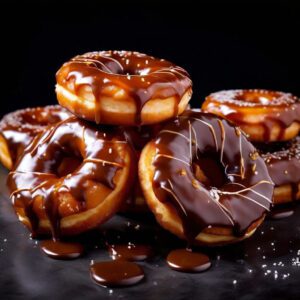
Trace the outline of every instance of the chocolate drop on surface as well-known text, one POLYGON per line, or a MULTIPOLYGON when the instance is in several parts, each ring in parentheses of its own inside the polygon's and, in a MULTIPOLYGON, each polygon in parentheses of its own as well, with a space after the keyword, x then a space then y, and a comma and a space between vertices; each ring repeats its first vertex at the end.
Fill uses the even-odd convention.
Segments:
POLYGON ((141 281, 144 277, 144 273, 141 267, 133 262, 129 262, 120 260, 110 261, 99 262, 95 263, 90 266, 90 273, 93 280, 97 283, 103 286, 111 287, 116 286, 128 286, 136 284, 141 281))
POLYGON ((145 260, 153 255, 153 249, 148 245, 141 245, 143 244, 138 245, 132 244, 128 243, 130 244, 115 245, 111 245, 109 246, 109 250, 111 257, 115 260, 140 261, 145 260))
POLYGON ((177 250, 173 250, 168 254, 167 258, 167 262, 170 267, 171 268, 177 271, 186 272, 201 272, 205 271, 211 267, 211 263, 209 258, 207 255, 197 252, 193 252, 189 250, 185 249, 175 249, 177 250))
POLYGON ((275 220, 280 219, 286 218, 292 216, 294 214, 294 210, 292 209, 277 209, 275 208, 273 212, 272 210, 268 217, 271 219, 275 220))
POLYGON ((65 242, 50 240, 45 240, 40 243, 41 250, 48 256, 55 259, 68 260, 77 258, 83 254, 84 250, 84 249, 83 245, 79 243, 65 242))

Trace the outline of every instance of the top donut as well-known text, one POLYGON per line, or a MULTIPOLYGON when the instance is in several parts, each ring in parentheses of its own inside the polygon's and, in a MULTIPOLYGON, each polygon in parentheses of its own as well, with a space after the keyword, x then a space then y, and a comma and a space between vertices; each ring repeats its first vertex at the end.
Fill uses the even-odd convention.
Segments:
POLYGON ((56 76, 57 83, 56 88, 57 97, 60 104, 81 118, 103 124, 122 125, 137 125, 154 124, 164 121, 180 114, 184 111, 191 97, 192 91, 192 83, 188 73, 182 68, 168 61, 137 52, 123 51, 101 51, 99 52, 91 52, 74 57, 59 69, 56 76))

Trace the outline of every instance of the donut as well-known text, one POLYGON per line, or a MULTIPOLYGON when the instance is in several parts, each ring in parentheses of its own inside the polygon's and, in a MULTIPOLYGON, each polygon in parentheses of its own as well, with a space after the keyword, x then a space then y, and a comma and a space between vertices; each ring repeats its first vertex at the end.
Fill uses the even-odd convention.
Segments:
POLYGON ((146 145, 142 152, 139 162, 139 177, 146 200, 157 220, 163 227, 191 244, 217 245, 236 242, 251 236, 264 219, 272 204, 272 196, 274 187, 263 159, 257 154, 257 150, 247 139, 240 129, 227 121, 212 114, 195 111, 189 111, 170 122, 162 129, 155 139, 146 145))
POLYGON ((170 62, 140 53, 128 51, 102 51, 98 52, 92 52, 77 56, 64 64, 58 71, 56 75, 56 92, 59 103, 73 113, 81 118, 103 124, 122 125, 141 125, 158 123, 176 116, 184 111, 191 97, 192 89, 192 83, 187 72, 183 69, 170 62))
POLYGON ((273 200, 274 204, 281 204, 293 201, 300 200, 300 135, 292 140, 287 142, 280 142, 269 144, 255 144, 261 156, 264 160, 268 168, 269 174, 271 178, 275 185, 273 200))
POLYGON ((298 135, 300 131, 300 99, 291 94, 275 91, 253 89, 247 90, 234 90, 222 91, 211 94, 206 98, 202 106, 202 110, 222 116, 238 125, 244 132, 248 134, 251 141, 260 142, 286 141, 292 139, 298 135))
POLYGON ((11 169, 26 147, 36 135, 45 129, 48 125, 57 123, 70 117, 70 112, 57 105, 55 106, 51 106, 31 108, 24 109, 13 112, 6 115, 3 118, 0 122, 0 161, 7 169, 11 169))
MULTIPOLYGON (((120 126, 119 129, 124 135, 127 141, 135 154, 137 162, 139 160, 140 154, 143 148, 149 141, 153 139, 160 130, 162 128, 162 124, 155 124, 153 125, 148 125, 136 127, 137 126, 128 127, 120 126)), ((148 207, 143 195, 139 180, 137 179, 132 190, 129 194, 127 198, 124 202, 120 211, 124 213, 142 213, 149 212, 148 207)), ((136 164, 136 170, 138 168, 136 164)))
POLYGON ((119 136, 114 132, 114 128, 102 127, 96 127, 74 116, 49 127, 35 138, 27 148, 14 169, 9 173, 7 183, 11 193, 10 197, 19 219, 27 226, 34 236, 51 234, 54 239, 68 235, 74 235, 92 229, 110 218, 120 207, 132 185, 132 176, 135 171, 133 165, 134 157, 130 148, 123 136, 119 136))

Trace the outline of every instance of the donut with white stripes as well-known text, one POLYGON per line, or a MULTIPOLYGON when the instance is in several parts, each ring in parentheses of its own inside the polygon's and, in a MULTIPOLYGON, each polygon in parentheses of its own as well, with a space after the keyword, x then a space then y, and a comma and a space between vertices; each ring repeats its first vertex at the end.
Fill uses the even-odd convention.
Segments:
POLYGON ((147 203, 155 215, 157 220, 163 227, 192 244, 214 245, 237 242, 252 235, 263 220, 272 205, 272 198, 274 187, 264 160, 259 156, 256 149, 247 139, 240 129, 227 121, 212 114, 195 111, 187 111, 177 118, 169 122, 151 142, 143 149, 139 162, 139 175, 141 184, 147 203))

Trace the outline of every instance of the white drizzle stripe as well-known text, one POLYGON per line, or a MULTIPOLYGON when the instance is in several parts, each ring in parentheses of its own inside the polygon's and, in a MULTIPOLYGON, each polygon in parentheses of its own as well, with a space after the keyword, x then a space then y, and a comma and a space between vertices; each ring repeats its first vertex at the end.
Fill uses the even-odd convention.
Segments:
POLYGON ((189 138, 185 136, 185 135, 178 132, 177 132, 170 130, 162 130, 161 129, 160 134, 163 133, 170 133, 171 134, 178 135, 184 138, 189 142, 189 138))
POLYGON ((224 165, 223 160, 224 147, 225 143, 226 135, 225 131, 224 126, 221 120, 218 119, 218 123, 220 127, 221 131, 221 136, 222 142, 221 147, 220 160, 223 165, 224 165))
POLYGON ((240 174, 242 179, 246 178, 245 177, 245 172, 244 159, 242 153, 242 135, 241 133, 239 137, 240 153, 240 174))
POLYGON ((185 164, 190 167, 190 164, 187 162, 181 159, 174 157, 170 155, 162 154, 158 154, 157 153, 156 158, 158 157, 162 157, 172 159, 177 160, 185 164))
POLYGON ((204 124, 209 127, 209 128, 211 132, 212 133, 216 148, 216 151, 218 151, 218 145, 215 131, 212 125, 204 121, 194 117, 186 117, 183 116, 179 118, 185 118, 185 119, 189 118, 204 124))
MULTIPOLYGON (((218 190, 219 195, 220 194, 227 195, 238 195, 244 192, 249 190, 253 192, 252 188, 253 188, 258 185, 266 183, 264 184, 271 184, 272 186, 272 183, 268 181, 263 180, 255 184, 250 187, 239 190, 235 192, 222 191, 218 190)), ((271 203, 273 202, 270 202, 270 200, 267 201, 271 203)), ((262 194, 261 196, 263 196, 262 194)))
POLYGON ((270 209, 262 204, 258 202, 251 198, 244 195, 238 194, 237 196, 241 197, 250 201, 256 204, 257 204, 257 205, 262 207, 268 211, 270 211, 270 209))
POLYGON ((176 201, 177 203, 178 204, 185 215, 187 218, 187 213, 185 209, 182 205, 179 200, 175 194, 172 190, 167 188, 163 186, 161 186, 161 188, 170 193, 176 201))
POLYGON ((32 175, 36 175, 51 176, 56 176, 56 175, 49 173, 35 172, 19 171, 11 171, 10 174, 22 174, 27 175, 27 174, 32 175))
POLYGON ((195 143, 196 141, 196 158, 199 159, 198 156, 198 141, 196 132, 193 126, 191 125, 192 130, 194 135, 195 143))
POLYGON ((124 166, 121 164, 114 162, 104 160, 95 158, 87 158, 82 161, 85 163, 101 163, 105 164, 112 165, 123 168, 124 166))
POLYGON ((107 72, 112 74, 112 71, 102 62, 98 60, 90 58, 77 58, 75 61, 75 59, 70 62, 72 62, 82 64, 89 66, 92 64, 94 65, 92 66, 98 69, 99 69, 98 65, 96 64, 99 64, 103 66, 106 70, 107 72))
POLYGON ((189 126, 189 144, 190 160, 190 164, 191 164, 193 160, 192 149, 192 138, 191 134, 192 134, 191 128, 191 124, 189 120, 188 122, 189 126))
MULTIPOLYGON (((265 196, 261 194, 254 190, 250 189, 250 191, 259 196, 265 199, 267 202, 272 203, 273 203, 272 200, 269 199, 265 196)), ((247 189, 246 186, 242 185, 244 184, 236 183, 232 183, 234 182, 228 184, 243 186, 242 187, 246 189, 247 189)))

